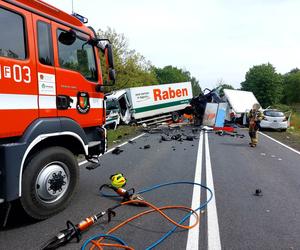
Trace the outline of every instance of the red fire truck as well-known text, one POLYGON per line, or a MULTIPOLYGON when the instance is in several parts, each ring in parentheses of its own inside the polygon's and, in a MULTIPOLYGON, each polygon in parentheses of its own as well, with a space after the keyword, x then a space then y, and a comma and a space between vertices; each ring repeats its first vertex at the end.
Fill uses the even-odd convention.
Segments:
POLYGON ((111 45, 104 39, 98 39, 93 29, 84 25, 79 19, 41 1, 37 0, 0 0, 0 143, 0 203, 7 204, 14 200, 20 199, 21 204, 27 214, 36 219, 44 219, 49 217, 65 208, 70 200, 77 186, 79 174, 77 156, 82 153, 88 161, 98 164, 100 155, 106 151, 105 111, 102 74, 100 66, 99 52, 105 54, 108 82, 114 82, 115 78, 111 45))

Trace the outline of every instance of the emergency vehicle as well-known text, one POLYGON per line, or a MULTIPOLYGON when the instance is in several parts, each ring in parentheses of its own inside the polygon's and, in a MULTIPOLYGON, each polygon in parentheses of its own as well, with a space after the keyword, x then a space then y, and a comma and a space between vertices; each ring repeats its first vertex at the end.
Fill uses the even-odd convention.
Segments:
POLYGON ((7 204, 19 198, 22 206, 27 214, 36 219, 45 219, 64 209, 70 201, 78 183, 79 172, 77 159, 77 155, 83 154, 88 161, 98 164, 100 155, 106 151, 106 139, 103 82, 100 62, 99 51, 105 55, 108 82, 114 82, 115 76, 111 45, 104 39, 98 39, 95 32, 91 27, 87 27, 81 20, 39 0, 0 0, 0 136, 0 203, 7 204))

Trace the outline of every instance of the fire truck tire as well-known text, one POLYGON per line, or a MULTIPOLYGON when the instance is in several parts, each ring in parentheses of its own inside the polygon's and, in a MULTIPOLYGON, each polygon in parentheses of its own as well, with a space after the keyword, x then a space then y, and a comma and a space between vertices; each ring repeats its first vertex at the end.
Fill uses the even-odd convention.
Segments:
POLYGON ((25 167, 22 178, 22 188, 21 203, 26 213, 31 217, 35 219, 42 220, 48 218, 64 209, 70 201, 77 187, 79 175, 78 163, 73 154, 68 150, 62 147, 50 147, 35 154, 29 161, 25 167))

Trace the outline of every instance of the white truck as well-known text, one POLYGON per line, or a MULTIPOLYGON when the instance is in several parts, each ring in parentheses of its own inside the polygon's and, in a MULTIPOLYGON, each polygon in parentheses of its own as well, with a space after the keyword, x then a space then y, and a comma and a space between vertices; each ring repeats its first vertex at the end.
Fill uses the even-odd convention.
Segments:
POLYGON ((172 119, 174 121, 178 121, 184 110, 189 104, 193 96, 191 82, 184 82, 180 83, 176 83, 147 86, 124 89, 113 92, 106 95, 107 120, 107 124, 115 123, 117 126, 119 122, 127 124, 134 122, 138 124, 141 123, 146 123, 150 125, 154 123, 161 122, 172 119), (118 109, 119 117, 114 116, 118 109), (115 117, 115 122, 110 117, 115 117))
POLYGON ((236 90, 228 89, 224 89, 224 95, 223 99, 228 103, 226 113, 226 118, 224 118, 228 121, 232 121, 244 124, 246 124, 246 118, 245 114, 250 111, 254 103, 259 103, 255 96, 254 96, 253 92, 248 91, 236 90))

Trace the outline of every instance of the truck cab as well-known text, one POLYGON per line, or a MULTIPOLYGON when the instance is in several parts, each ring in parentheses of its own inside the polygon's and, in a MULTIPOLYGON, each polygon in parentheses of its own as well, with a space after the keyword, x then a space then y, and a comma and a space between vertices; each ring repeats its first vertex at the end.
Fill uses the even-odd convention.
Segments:
POLYGON ((70 201, 77 187, 79 173, 77 155, 83 154, 88 161, 98 164, 100 155, 106 151, 106 131, 104 127, 106 116, 105 111, 102 74, 100 66, 99 51, 103 52, 106 58, 109 80, 114 81, 114 74, 112 54, 110 45, 102 46, 93 29, 86 26, 78 19, 52 6, 37 0, 5 0, 0 2, 0 115, 1 119, 0 132, 0 203, 9 202, 20 198, 21 203, 26 213, 35 219, 45 219, 65 208, 70 201))
POLYGON ((111 112, 107 114, 108 116, 107 118, 114 116, 115 118, 113 119, 117 119, 118 123, 129 124, 131 121, 131 115, 132 111, 131 109, 131 105, 128 98, 126 90, 119 90, 113 92, 106 95, 106 104, 108 108, 108 110, 111 110, 111 112), (118 114, 118 117, 115 115, 118 114))

